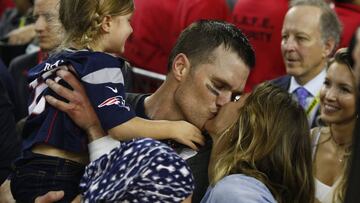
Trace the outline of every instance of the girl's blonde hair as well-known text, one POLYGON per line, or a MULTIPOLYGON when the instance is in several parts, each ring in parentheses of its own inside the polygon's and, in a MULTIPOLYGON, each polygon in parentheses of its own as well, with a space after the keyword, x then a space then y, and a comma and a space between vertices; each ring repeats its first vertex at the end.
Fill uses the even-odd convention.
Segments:
POLYGON ((64 41, 63 46, 68 46, 71 44, 76 44, 80 48, 91 48, 91 44, 95 43, 101 36, 101 26, 103 18, 108 15, 113 16, 122 15, 126 15, 134 11, 134 5, 133 0, 61 0, 60 3, 59 17, 62 24, 66 32, 64 41))
POLYGON ((240 115, 238 121, 220 136, 216 143, 214 143, 214 166, 209 170, 210 178, 210 184, 214 185, 221 179, 227 175, 241 173, 256 178, 265 184, 279 203, 291 202, 295 203, 314 202, 314 184, 312 170, 311 150, 309 132, 309 128, 307 118, 302 108, 291 97, 287 92, 269 83, 263 83, 254 90, 252 94, 248 97, 243 107, 240 111, 240 115))

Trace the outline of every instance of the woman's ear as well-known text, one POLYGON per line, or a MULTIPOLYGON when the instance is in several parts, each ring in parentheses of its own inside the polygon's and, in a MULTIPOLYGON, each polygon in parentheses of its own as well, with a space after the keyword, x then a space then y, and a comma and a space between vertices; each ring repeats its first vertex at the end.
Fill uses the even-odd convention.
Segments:
POLYGON ((186 76, 189 73, 191 66, 190 62, 186 55, 182 53, 180 53, 174 58, 172 66, 172 71, 174 76, 178 81, 182 81, 186 76))

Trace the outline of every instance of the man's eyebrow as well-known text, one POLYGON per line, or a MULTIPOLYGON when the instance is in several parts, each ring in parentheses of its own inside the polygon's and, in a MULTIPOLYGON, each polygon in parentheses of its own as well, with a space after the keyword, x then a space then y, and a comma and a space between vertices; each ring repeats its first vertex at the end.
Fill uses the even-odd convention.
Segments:
POLYGON ((218 77, 214 77, 214 80, 217 82, 222 83, 225 87, 227 89, 233 92, 231 93, 234 94, 241 95, 245 92, 241 91, 237 91, 237 90, 232 91, 232 87, 227 81, 223 79, 218 77))
POLYGON ((213 79, 215 82, 222 83, 222 86, 223 84, 226 88, 227 89, 231 90, 232 88, 230 84, 225 80, 221 78, 217 77, 213 77, 215 78, 213 79))

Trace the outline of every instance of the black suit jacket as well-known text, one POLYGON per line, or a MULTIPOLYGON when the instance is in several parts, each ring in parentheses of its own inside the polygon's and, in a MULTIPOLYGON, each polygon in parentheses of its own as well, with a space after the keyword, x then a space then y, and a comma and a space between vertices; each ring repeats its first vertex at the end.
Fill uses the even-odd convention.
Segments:
POLYGON ((16 107, 18 103, 18 99, 19 95, 18 95, 16 90, 17 86, 13 78, 9 72, 8 69, 2 61, 0 57, 0 81, 4 87, 6 89, 9 96, 9 98, 12 103, 13 107, 13 111, 16 121, 17 121, 20 119, 18 110, 14 107, 16 107))
MULTIPOLYGON (((289 91, 290 85, 291 77, 290 75, 286 75, 275 79, 271 81, 270 82, 275 85, 287 91, 289 91)), ((319 121, 320 113, 319 107, 317 107, 315 116, 310 127, 311 128, 313 128, 319 125, 319 121)))
POLYGON ((12 110, 13 108, 11 100, 5 87, 1 81, 0 83, 0 186, 4 182, 11 172, 11 165, 14 160, 20 155, 21 149, 21 143, 19 138, 15 130, 15 121, 14 116, 12 110))

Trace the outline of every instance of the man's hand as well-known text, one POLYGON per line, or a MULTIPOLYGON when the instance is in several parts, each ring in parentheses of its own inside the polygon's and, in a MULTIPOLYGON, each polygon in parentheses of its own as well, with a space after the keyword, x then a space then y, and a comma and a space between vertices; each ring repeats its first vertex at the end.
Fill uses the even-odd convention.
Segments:
POLYGON ((221 107, 218 113, 213 119, 209 120, 205 123, 205 128, 213 139, 213 141, 221 134, 230 126, 237 121, 237 120, 239 116, 239 111, 243 106, 245 101, 249 94, 245 94, 241 96, 241 98, 236 102, 230 102, 221 107))
POLYGON ((6 180, 0 187, 0 203, 16 203, 16 202, 13 197, 11 192, 10 185, 10 180, 6 180))
POLYGON ((41 196, 39 196, 35 199, 34 203, 51 203, 61 200, 64 196, 64 191, 51 191, 41 196))
POLYGON ((49 95, 45 96, 47 102, 56 108, 64 112, 80 127, 87 132, 90 142, 105 135, 97 116, 90 102, 82 85, 74 75, 70 72, 66 70, 61 69, 56 72, 56 75, 65 80, 73 89, 73 91, 61 85, 50 79, 46 79, 46 84, 56 93, 70 102, 67 103, 49 95))
MULTIPOLYGON (((51 203, 56 202, 60 200, 64 197, 64 191, 49 191, 49 192, 41 196, 39 196, 35 199, 34 203, 51 203)), ((71 202, 72 203, 80 203, 81 201, 81 195, 77 195, 71 202)))

